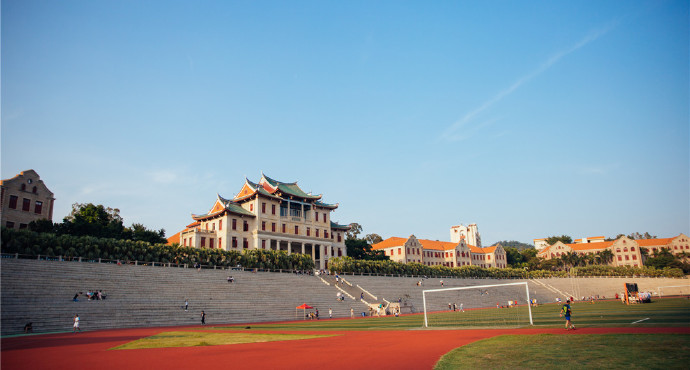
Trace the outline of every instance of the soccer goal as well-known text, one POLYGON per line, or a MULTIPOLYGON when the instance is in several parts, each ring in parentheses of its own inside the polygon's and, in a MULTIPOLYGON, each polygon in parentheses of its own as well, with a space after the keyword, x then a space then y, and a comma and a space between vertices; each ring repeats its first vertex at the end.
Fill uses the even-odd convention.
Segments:
POLYGON ((518 327, 533 325, 529 291, 527 282, 512 283, 433 289, 423 291, 424 327, 461 327, 465 328, 480 327, 518 327))
POLYGON ((659 286, 657 292, 659 297, 666 296, 685 296, 690 294, 690 285, 678 285, 674 286, 659 286))

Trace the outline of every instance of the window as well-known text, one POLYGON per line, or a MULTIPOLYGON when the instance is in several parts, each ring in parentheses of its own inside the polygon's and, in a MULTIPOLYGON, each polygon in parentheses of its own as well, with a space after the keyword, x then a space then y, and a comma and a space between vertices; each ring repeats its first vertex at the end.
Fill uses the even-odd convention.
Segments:
POLYGON ((315 236, 318 237, 319 237, 319 229, 315 229, 315 236))
POLYGON ((243 238, 243 247, 244 249, 248 249, 248 242, 247 238, 243 238))
POLYGON ((632 258, 633 260, 637 260, 637 256, 635 255, 633 255, 632 258))
POLYGON ((205 242, 206 238, 205 237, 201 237, 201 247, 205 247, 205 242))
POLYGON ((635 247, 631 247, 631 249, 630 250, 634 252, 635 251, 635 247))
POLYGON ((22 210, 27 212, 30 211, 30 205, 31 201, 29 199, 25 198, 23 198, 23 203, 22 210))
POLYGON ((232 248, 237 248, 237 239, 236 237, 232 237, 232 248))
POLYGON ((261 209, 261 213, 266 213, 266 203, 264 202, 262 202, 261 207, 262 205, 261 209))
POLYGON ((35 206, 34 213, 37 214, 41 214, 42 212, 42 203, 41 201, 37 201, 35 202, 35 206))
POLYGON ((209 248, 212 249, 214 248, 214 239, 210 238, 209 239, 209 248))
POLYGON ((338 255, 339 257, 342 256, 342 249, 339 248, 338 251, 338 255))
POLYGON ((622 256, 616 256, 618 257, 618 261, 622 261, 622 256))
POLYGON ((319 217, 318 216, 319 213, 317 212, 315 212, 315 221, 318 221, 319 217))
POLYGON ((215 223, 213 223, 211 224, 212 230, 216 231, 215 230, 215 223))
POLYGON ((248 222, 245 220, 243 224, 243 229, 245 232, 248 231, 248 222))
POLYGON ((275 232, 276 230, 276 223, 272 223, 272 232, 275 232))
POLYGON ((16 209, 17 207, 18 197, 14 195, 10 195, 9 204, 9 208, 12 209, 16 209))
POLYGON ((324 238, 328 239, 326 238, 330 237, 328 235, 328 231, 325 230, 324 233, 324 238))
POLYGON ((253 210, 254 206, 253 208, 253 203, 250 203, 250 211, 253 212, 253 210))
POLYGON ((6 223, 6 227, 9 228, 14 228, 14 222, 10 221, 7 221, 6 223))
POLYGON ((409 252, 409 248, 406 248, 406 254, 407 254, 411 253, 409 252))
POLYGON ((272 215, 275 215, 276 213, 276 205, 274 204, 272 204, 272 215))
POLYGON ((220 236, 218 239, 218 248, 221 249, 222 249, 222 239, 220 236))
POLYGON ((306 229, 306 236, 310 236, 310 229, 308 226, 306 229))
POLYGON ((399 255, 403 254, 401 252, 401 248, 398 248, 398 255, 399 255))
POLYGON ((237 221, 236 219, 232 219, 232 230, 236 230, 236 221, 237 221))
POLYGON ((323 213, 323 222, 327 222, 327 217, 326 213, 323 213))
POLYGON ((342 234, 338 233, 337 238, 338 242, 341 242, 342 240, 341 235, 342 234))
POLYGON ((19 228, 20 229, 26 229, 28 225, 23 223, 20 223, 19 228))
POLYGON ((262 221, 261 226, 262 231, 265 231, 266 229, 266 222, 264 221, 262 221))
POLYGON ((629 256, 627 254, 625 257, 626 262, 627 261, 629 260, 629 256))
POLYGON ((266 240, 262 240, 261 242, 262 246, 262 249, 266 249, 266 240))
POLYGON ((295 225, 294 230, 294 232, 296 235, 299 234, 299 226, 295 225))
POLYGON ((286 224, 282 224, 282 233, 286 233, 286 224))
MULTIPOLYGON (((221 220, 223 219, 219 220, 219 230, 223 230, 222 229, 223 220, 221 220)), ((220 249, 220 244, 219 247, 220 249)))
POLYGON ((21 184, 21 189, 22 191, 26 191, 26 185, 25 184, 21 184))

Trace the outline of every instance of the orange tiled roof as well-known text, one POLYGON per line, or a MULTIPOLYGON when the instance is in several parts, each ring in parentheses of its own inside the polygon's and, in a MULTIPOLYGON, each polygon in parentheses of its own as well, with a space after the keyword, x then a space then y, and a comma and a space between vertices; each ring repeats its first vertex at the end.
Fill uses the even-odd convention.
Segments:
POLYGON ((604 241, 604 242, 589 243, 585 243, 565 244, 569 247, 576 251, 593 250, 598 250, 607 248, 611 246, 614 242, 612 241, 607 241, 609 242, 604 241))
POLYGON ((419 239, 419 241, 424 249, 435 250, 453 250, 458 244, 459 243, 446 242, 429 240, 423 239, 419 239))
POLYGON ((386 239, 381 242, 372 245, 372 249, 375 250, 388 248, 393 247, 403 246, 408 239, 406 238, 395 237, 391 237, 387 239, 386 239))
POLYGON ((177 243, 178 245, 180 242, 180 240, 181 232, 178 232, 167 239, 167 244, 170 245, 177 243))
POLYGON ((661 238, 659 239, 643 239, 635 240, 640 247, 659 246, 663 246, 667 245, 672 242, 673 238, 661 238))

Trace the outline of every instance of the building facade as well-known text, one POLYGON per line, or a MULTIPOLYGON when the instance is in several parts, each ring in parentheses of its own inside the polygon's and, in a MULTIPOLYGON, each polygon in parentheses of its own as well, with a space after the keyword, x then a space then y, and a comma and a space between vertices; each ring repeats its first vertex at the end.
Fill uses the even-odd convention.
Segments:
POLYGON ((11 179, 7 179, 0 181, 0 187, 1 191, 0 200, 1 204, 0 211, 0 224, 5 227, 10 228, 25 229, 31 221, 46 219, 52 221, 54 202, 55 200, 53 192, 50 191, 34 170, 30 169, 22 172, 11 179))
POLYGON ((544 248, 537 253, 537 256, 547 259, 560 258, 561 256, 571 252, 581 255, 594 254, 607 250, 611 251, 613 258, 608 265, 617 266, 625 266, 640 267, 644 266, 643 255, 640 248, 646 248, 651 256, 652 255, 664 248, 668 249, 671 253, 682 258, 686 258, 690 253, 690 245, 688 237, 681 233, 679 236, 672 238, 650 239, 640 239, 636 240, 623 236, 614 241, 599 241, 601 237, 593 238, 596 242, 584 242, 569 244, 565 244, 560 241, 544 248))
POLYGON ((507 268, 507 262, 505 250, 499 245, 483 248, 467 244, 463 237, 457 242, 448 242, 418 239, 413 235, 407 238, 393 237, 386 239, 371 246, 373 250, 381 250, 393 261, 403 263, 419 263, 429 266, 437 266, 456 267, 469 266, 507 268))
POLYGON ((217 248, 227 250, 265 249, 286 251, 288 254, 299 253, 310 255, 318 268, 325 268, 329 258, 347 255, 344 240, 349 226, 331 222, 331 213, 336 210, 339 204, 328 204, 321 201, 322 196, 304 192, 295 182, 287 183, 274 180, 262 174, 261 180, 257 184, 247 179, 238 194, 233 199, 225 199, 219 195, 210 210, 206 214, 192 215, 193 222, 182 231, 169 238, 168 242, 196 248, 217 248))
POLYGON ((468 245, 473 245, 478 247, 482 246, 480 233, 478 231, 477 223, 473 223, 466 226, 462 225, 451 226, 450 233, 450 242, 457 243, 461 240, 465 240, 468 245))

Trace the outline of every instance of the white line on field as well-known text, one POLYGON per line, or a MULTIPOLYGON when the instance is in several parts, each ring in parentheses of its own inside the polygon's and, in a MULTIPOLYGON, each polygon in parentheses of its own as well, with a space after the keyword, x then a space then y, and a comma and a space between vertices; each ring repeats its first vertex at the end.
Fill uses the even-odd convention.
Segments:
POLYGON ((646 319, 642 319, 631 323, 631 324, 635 324, 646 320, 649 320, 649 318, 644 318, 646 319))

